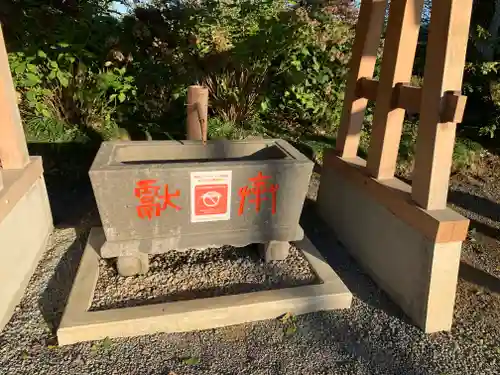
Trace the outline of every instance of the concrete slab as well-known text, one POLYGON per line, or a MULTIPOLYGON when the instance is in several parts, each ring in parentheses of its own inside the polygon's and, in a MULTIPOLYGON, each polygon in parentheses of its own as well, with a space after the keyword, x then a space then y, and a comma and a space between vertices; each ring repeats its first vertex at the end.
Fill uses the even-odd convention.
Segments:
MULTIPOLYGON (((451 329, 462 241, 456 240, 441 242, 446 237, 437 235, 446 226, 433 217, 436 222, 433 233, 427 228, 419 226, 415 219, 428 213, 414 209, 415 215, 399 215, 400 211, 412 203, 404 198, 397 203, 398 192, 393 189, 391 197, 395 200, 390 205, 381 200, 379 195, 372 194, 375 190, 369 190, 369 184, 356 183, 364 178, 363 172, 352 169, 352 174, 358 173, 358 177, 353 178, 341 168, 330 164, 323 168, 317 204, 320 215, 335 232, 340 241, 380 287, 386 291, 390 296, 414 322, 426 332, 444 331, 451 329)), ((446 238, 463 238, 462 221, 468 222, 462 217, 458 234, 447 235, 446 238)), ((455 234, 454 230, 446 231, 455 234)))
POLYGON ((0 331, 11 318, 15 307, 21 299, 25 289, 46 247, 47 240, 53 228, 50 207, 39 158, 32 158, 26 169, 5 171, 4 175, 6 184, 0 194, 0 296, 0 331))
POLYGON ((13 210, 16 205, 38 179, 42 178, 43 170, 42 159, 39 157, 31 157, 30 162, 25 168, 19 169, 4 169, 1 171, 3 183, 3 189, 0 190, 0 222, 7 217, 9 213, 13 210))
POLYGON ((102 339, 106 337, 121 337, 151 334, 159 332, 181 332, 214 328, 254 321, 275 318, 287 312, 302 314, 322 310, 349 308, 352 300, 352 295, 342 281, 322 257, 312 243, 306 237, 295 245, 301 249, 320 280, 321 284, 266 291, 151 305, 101 311, 89 311, 99 271, 99 248, 103 245, 105 238, 102 228, 92 228, 70 296, 57 334, 59 345, 66 345, 78 342, 102 339))

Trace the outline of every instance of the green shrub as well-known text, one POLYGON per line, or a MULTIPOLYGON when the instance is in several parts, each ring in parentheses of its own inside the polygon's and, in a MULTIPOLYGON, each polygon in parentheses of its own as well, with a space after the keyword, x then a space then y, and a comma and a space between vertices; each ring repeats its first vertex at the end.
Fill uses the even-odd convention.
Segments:
POLYGON ((27 55, 23 52, 9 53, 9 61, 20 103, 20 109, 25 121, 26 132, 29 140, 64 141, 86 138, 112 138, 118 133, 115 118, 117 104, 124 102, 135 95, 134 77, 126 75, 126 68, 112 67, 112 62, 107 62, 103 68, 85 65, 82 58, 73 53, 67 44, 61 43, 44 50, 40 49, 34 55, 27 55))
POLYGON ((133 39, 122 41, 127 53, 132 53, 140 98, 135 109, 139 122, 152 123, 181 118, 172 113, 179 110, 178 100, 185 102, 185 90, 189 84, 203 84, 210 89, 210 116, 246 129, 259 118, 273 128, 278 122, 298 124, 302 123, 307 131, 326 126, 331 130, 339 116, 343 94, 346 65, 353 34, 350 25, 320 8, 313 11, 305 6, 294 6, 290 1, 256 0, 243 0, 221 1, 203 0, 181 2, 157 1, 154 8, 137 8, 134 16, 124 20, 127 35, 133 39))

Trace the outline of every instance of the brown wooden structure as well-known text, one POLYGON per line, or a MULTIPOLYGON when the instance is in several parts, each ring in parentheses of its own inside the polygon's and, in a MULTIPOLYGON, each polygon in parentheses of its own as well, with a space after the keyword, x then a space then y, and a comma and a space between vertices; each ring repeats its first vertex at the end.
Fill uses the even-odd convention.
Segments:
POLYGON ((372 127, 372 135, 366 168, 370 175, 379 180, 394 178, 397 156, 405 111, 420 114, 414 178, 412 185, 412 198, 423 209, 445 209, 456 126, 461 121, 465 105, 465 97, 460 95, 467 43, 472 0, 443 0, 433 1, 423 87, 413 87, 408 83, 411 78, 417 44, 423 0, 392 0, 390 9, 379 81, 373 79, 375 64, 384 19, 386 1, 363 0, 361 8, 351 64, 351 69, 336 149, 343 158, 357 157, 360 133, 368 100, 373 100, 376 104, 372 127))
POLYGON ((207 142, 208 110, 208 99, 209 95, 208 88, 201 86, 193 85, 188 88, 187 103, 187 113, 186 132, 188 140, 200 140, 204 142, 207 142))
POLYGON ((391 0, 379 80, 374 79, 374 69, 386 12, 387 0, 362 0, 343 111, 335 150, 326 153, 318 198, 320 213, 337 233, 340 239, 371 275, 415 321, 427 331, 449 329, 451 325, 461 243, 467 235, 468 220, 447 208, 447 195, 457 123, 462 121, 466 98, 460 94, 467 46, 472 0, 433 0, 431 11, 423 87, 410 86, 424 0, 391 0), (405 112, 420 114, 414 168, 411 186, 395 178, 397 158, 405 112), (375 101, 371 138, 366 161, 358 157, 360 134, 368 101, 375 101), (366 203, 359 208, 358 203, 365 199, 366 203))

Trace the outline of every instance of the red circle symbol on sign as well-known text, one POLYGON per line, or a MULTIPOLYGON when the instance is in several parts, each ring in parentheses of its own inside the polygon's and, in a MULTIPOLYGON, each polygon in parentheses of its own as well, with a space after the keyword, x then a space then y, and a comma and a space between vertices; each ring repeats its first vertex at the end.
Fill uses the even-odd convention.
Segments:
POLYGON ((218 185, 197 185, 194 187, 195 215, 200 216, 205 215, 222 214, 226 213, 228 208, 228 185, 224 184, 220 184, 218 185))

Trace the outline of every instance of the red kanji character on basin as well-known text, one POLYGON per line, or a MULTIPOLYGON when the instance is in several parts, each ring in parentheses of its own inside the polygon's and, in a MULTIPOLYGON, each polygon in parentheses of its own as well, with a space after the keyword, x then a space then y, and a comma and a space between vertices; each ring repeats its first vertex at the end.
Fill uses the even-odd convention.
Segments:
POLYGON ((240 203, 238 215, 241 216, 243 213, 246 200, 246 196, 253 195, 254 199, 249 200, 249 203, 255 204, 255 208, 256 212, 260 212, 261 202, 268 199, 265 195, 267 193, 271 193, 272 203, 272 214, 274 215, 276 212, 276 195, 279 188, 279 184, 271 184, 270 186, 266 186, 266 181, 272 177, 270 176, 264 176, 260 171, 257 176, 248 179, 252 185, 251 187, 245 186, 239 189, 240 203))
POLYGON ((138 199, 139 197, 140 205, 136 206, 138 217, 142 219, 148 218, 150 221, 153 216, 159 217, 162 211, 166 209, 168 205, 178 211, 182 208, 172 203, 171 198, 180 197, 180 191, 177 189, 174 194, 169 194, 168 189, 168 184, 164 184, 164 194, 160 196, 160 191, 161 187, 154 185, 158 180, 139 180, 133 192, 138 199))

